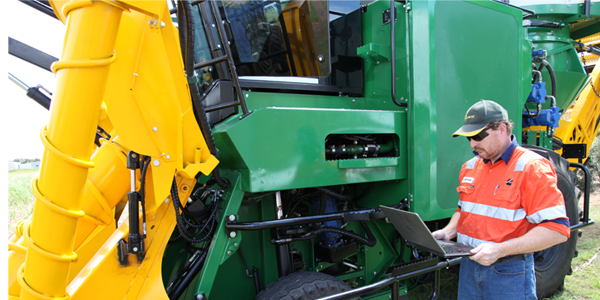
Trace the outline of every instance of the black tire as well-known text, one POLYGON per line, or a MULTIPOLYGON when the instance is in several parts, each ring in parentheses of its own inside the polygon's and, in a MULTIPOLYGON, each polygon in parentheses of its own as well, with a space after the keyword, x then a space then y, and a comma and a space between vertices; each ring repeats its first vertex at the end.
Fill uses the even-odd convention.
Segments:
MULTIPOLYGON (((571 237, 565 242, 554 246, 545 250, 534 253, 534 257, 536 276, 536 287, 538 299, 545 298, 551 296, 554 292, 563 288, 565 276, 571 273, 571 261, 575 254, 578 235, 578 231, 571 231, 571 237)), ((569 168, 569 162, 565 159, 561 157, 555 152, 543 148, 530 146, 525 147, 549 159, 553 164, 557 174, 558 186, 564 197, 567 214, 571 225, 577 224, 579 219, 578 214, 575 179, 574 173, 569 168)))
POLYGON ((340 280, 330 275, 317 272, 297 272, 281 278, 269 285, 265 290, 260 292, 257 296, 256 300, 307 300, 316 299, 340 293, 351 289, 352 288, 340 280))

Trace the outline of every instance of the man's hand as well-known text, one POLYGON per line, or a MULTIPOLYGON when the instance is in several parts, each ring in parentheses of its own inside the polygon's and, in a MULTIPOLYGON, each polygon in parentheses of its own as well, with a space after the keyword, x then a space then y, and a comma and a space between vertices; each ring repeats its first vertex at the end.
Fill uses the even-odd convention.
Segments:
POLYGON ((432 234, 436 239, 441 240, 450 240, 456 237, 457 233, 456 229, 458 221, 460 217, 460 213, 456 212, 455 212, 447 226, 442 229, 434 231, 432 234))
POLYGON ((474 255, 469 258, 475 261, 484 266, 489 266, 494 263, 500 258, 504 256, 501 250, 501 247, 497 246, 500 244, 484 243, 469 251, 474 255))
POLYGON ((438 240, 449 240, 453 237, 450 237, 444 230, 444 229, 440 229, 442 230, 439 230, 432 232, 432 235, 438 240))

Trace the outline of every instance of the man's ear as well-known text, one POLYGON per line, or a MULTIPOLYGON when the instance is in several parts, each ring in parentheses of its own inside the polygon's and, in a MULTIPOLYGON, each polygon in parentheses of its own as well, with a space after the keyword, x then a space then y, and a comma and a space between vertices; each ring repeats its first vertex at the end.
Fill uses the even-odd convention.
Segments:
POLYGON ((503 123, 500 123, 499 129, 500 129, 503 134, 507 134, 508 136, 507 131, 507 124, 503 123))

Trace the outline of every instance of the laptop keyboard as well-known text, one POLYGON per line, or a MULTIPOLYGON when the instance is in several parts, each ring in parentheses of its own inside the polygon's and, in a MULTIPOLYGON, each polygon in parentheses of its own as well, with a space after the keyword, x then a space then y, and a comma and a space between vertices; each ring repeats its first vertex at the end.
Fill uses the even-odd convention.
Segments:
POLYGON ((441 244, 440 245, 447 255, 448 254, 462 254, 466 252, 461 249, 457 248, 441 244))

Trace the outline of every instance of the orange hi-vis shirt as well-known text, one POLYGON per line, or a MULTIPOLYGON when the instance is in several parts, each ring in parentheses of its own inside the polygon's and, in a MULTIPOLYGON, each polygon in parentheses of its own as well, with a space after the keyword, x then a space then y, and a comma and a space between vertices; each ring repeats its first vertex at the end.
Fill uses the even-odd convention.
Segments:
POLYGON ((486 163, 482 158, 476 157, 466 162, 462 167, 459 178, 460 184, 457 189, 460 196, 459 206, 457 212, 461 213, 457 226, 457 242, 476 247, 482 243, 498 243, 520 237, 536 226, 541 226, 557 231, 568 237, 570 236, 570 230, 562 193, 558 190, 555 170, 549 161, 532 151, 517 146, 507 162, 500 160, 486 163))

